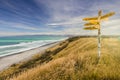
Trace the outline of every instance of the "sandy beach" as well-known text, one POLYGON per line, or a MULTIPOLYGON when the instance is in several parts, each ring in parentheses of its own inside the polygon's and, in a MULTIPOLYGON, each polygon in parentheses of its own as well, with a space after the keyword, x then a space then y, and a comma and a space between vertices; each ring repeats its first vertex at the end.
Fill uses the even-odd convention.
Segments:
POLYGON ((46 50, 44 49, 46 49, 58 44, 60 42, 56 42, 54 43, 48 44, 37 48, 26 51, 15 54, 9 55, 10 56, 5 56, 0 58, 0 71, 1 71, 7 68, 13 64, 17 63, 28 60, 35 54, 39 54, 41 52, 46 50))

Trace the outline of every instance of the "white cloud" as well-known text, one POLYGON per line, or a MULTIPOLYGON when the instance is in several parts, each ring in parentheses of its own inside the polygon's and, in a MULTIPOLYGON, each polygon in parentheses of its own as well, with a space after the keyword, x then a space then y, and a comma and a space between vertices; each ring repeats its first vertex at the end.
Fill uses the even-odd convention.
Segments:
POLYGON ((112 35, 119 35, 120 33, 119 29, 120 31, 120 24, 119 26, 120 22, 120 19, 112 19, 114 20, 110 20, 102 23, 102 32, 103 34, 112 35))
POLYGON ((22 29, 31 30, 38 30, 38 28, 32 27, 24 24, 12 22, 9 22, 3 21, 1 19, 0 24, 9 26, 10 27, 22 29))
POLYGON ((33 27, 23 24, 18 23, 16 24, 17 23, 13 24, 14 26, 12 27, 18 28, 30 30, 38 30, 38 28, 33 27))
POLYGON ((83 23, 81 19, 81 15, 80 17, 71 18, 67 20, 62 22, 63 21, 54 23, 46 24, 49 26, 59 26, 59 25, 63 26, 68 25, 69 26, 73 25, 73 26, 77 24, 77 25, 81 25, 79 24, 83 23))
POLYGON ((42 0, 44 1, 38 0, 34 0, 37 2, 35 3, 39 5, 38 6, 42 7, 40 6, 41 2, 46 8, 45 9, 47 8, 47 12, 48 12, 50 16, 50 20, 48 21, 53 21, 57 22, 67 20, 71 18, 76 17, 77 13, 80 9, 84 9, 84 7, 80 6, 81 5, 76 2, 77 1, 71 0, 67 1, 69 0, 42 0), (76 11, 76 15, 74 14, 76 11))

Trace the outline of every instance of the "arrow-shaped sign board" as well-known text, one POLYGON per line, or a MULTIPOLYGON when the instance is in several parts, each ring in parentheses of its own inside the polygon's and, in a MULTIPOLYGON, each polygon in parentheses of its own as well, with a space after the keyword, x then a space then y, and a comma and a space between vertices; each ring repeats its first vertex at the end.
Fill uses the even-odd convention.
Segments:
POLYGON ((98 17, 93 17, 89 18, 83 18, 84 21, 94 20, 98 20, 98 17))
POLYGON ((84 26, 88 26, 95 25, 99 25, 99 22, 92 22, 94 23, 89 22, 89 23, 84 24, 84 26))
POLYGON ((92 24, 96 23, 100 23, 99 22, 98 20, 89 20, 89 23, 94 23, 92 24))
POLYGON ((102 16, 101 15, 101 19, 104 19, 109 17, 115 14, 115 12, 111 12, 109 13, 102 16))
MULTIPOLYGON (((111 12, 102 16, 101 17, 100 19, 103 20, 107 20, 105 19, 115 14, 115 12, 111 12)), ((98 20, 98 17, 91 17, 87 18, 83 18, 84 22, 85 21, 96 20, 94 21, 98 20)), ((101 12, 99 12, 99 15, 101 15, 101 12)))
POLYGON ((88 30, 98 30, 98 28, 96 27, 86 27, 83 29, 88 30))

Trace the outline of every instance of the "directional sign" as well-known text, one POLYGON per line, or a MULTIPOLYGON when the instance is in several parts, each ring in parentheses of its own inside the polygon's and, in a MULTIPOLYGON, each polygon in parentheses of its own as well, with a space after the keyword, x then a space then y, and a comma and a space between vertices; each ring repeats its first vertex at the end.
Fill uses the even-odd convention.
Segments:
POLYGON ((98 16, 96 17, 83 18, 84 21, 88 21, 89 22, 83 25, 88 27, 83 28, 86 30, 98 30, 98 60, 100 58, 101 52, 101 24, 100 26, 101 21, 106 20, 108 20, 108 16, 109 17, 115 14, 115 12, 111 12, 104 15, 102 15, 102 11, 100 11, 102 10, 98 11, 98 16))
POLYGON ((101 15, 101 19, 107 18, 115 14, 115 12, 111 12, 102 16, 101 15))
POLYGON ((89 23, 94 23, 92 24, 96 23, 100 23, 99 22, 98 20, 89 20, 89 23))
MULTIPOLYGON (((95 18, 85 18, 82 20, 92 22, 97 22, 98 21, 98 17, 97 19, 95 18)), ((101 21, 106 21, 110 18, 107 17, 104 17, 104 19, 102 16, 101 21)))
MULTIPOLYGON (((102 16, 101 17, 100 19, 103 20, 107 20, 105 19, 115 14, 115 12, 111 12, 102 16)), ((83 18, 84 22, 85 21, 96 20, 94 21, 98 20, 98 17, 90 17, 86 18, 83 18)), ((100 10, 98 13, 98 15, 101 15, 102 14, 100 10)))
POLYGON ((98 28, 96 27, 86 27, 83 29, 88 30, 98 30, 98 28))
POLYGON ((95 25, 99 25, 99 22, 96 22, 92 23, 88 23, 84 24, 84 26, 88 26, 95 25))
POLYGON ((101 18, 101 21, 108 21, 109 20, 108 16, 107 18, 101 18))
POLYGON ((93 20, 97 20, 99 18, 97 17, 92 17, 90 18, 83 18, 84 21, 93 20))

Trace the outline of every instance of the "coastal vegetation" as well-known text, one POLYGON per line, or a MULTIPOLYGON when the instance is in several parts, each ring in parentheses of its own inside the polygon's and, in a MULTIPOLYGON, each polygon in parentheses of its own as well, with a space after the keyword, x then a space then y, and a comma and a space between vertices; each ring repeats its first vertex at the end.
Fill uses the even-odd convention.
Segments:
POLYGON ((97 41, 96 37, 73 37, 61 42, 57 45, 54 46, 39 54, 35 55, 34 55, 32 59, 28 61, 19 63, 18 64, 14 64, 9 68, 1 72, 0 73, 0 80, 119 80, 120 78, 120 43, 119 39, 115 37, 115 38, 105 37, 101 39, 102 43, 102 53, 100 59, 98 59, 97 50, 97 41))

